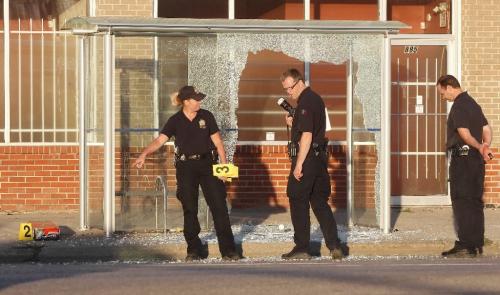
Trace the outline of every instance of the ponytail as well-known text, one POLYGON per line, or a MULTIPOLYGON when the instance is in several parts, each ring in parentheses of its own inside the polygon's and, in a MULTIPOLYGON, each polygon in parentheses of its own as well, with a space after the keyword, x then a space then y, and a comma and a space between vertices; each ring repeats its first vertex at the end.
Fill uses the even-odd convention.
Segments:
POLYGON ((173 92, 175 93, 170 94, 171 104, 174 106, 180 106, 182 105, 182 101, 178 96, 178 92, 173 92))

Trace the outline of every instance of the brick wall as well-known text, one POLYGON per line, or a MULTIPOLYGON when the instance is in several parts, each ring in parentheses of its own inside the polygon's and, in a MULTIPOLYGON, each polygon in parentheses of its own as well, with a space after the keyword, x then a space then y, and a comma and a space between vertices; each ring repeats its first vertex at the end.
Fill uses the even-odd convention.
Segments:
MULTIPOLYGON (((498 206, 500 205, 500 159, 499 161, 500 153, 500 148, 493 148, 493 153, 497 156, 494 160, 489 162, 486 166, 485 185, 483 199, 486 204, 498 206)), ((498 142, 498 138, 496 141, 498 142)))
MULTIPOLYGON (((78 146, 72 147, 0 147, 0 211, 48 211, 78 210, 79 204, 78 146)), ((227 186, 230 201, 234 207, 252 207, 265 206, 288 207, 288 199, 286 195, 286 187, 290 166, 285 146, 238 146, 235 156, 235 164, 240 167, 240 177, 227 186)), ((154 182, 157 175, 166 175, 168 189, 172 194, 176 189, 175 169, 172 162, 173 146, 167 146, 149 157, 144 168, 139 170, 131 165, 143 148, 132 147, 125 153, 118 149, 116 154, 115 185, 116 191, 131 190, 154 190, 154 182)), ((357 172, 355 195, 355 201, 359 206, 372 208, 374 204, 374 182, 376 155, 374 147, 357 147, 355 153, 357 172)), ((345 151, 342 146, 332 146, 330 152, 329 173, 331 177, 332 191, 330 202, 333 207, 346 207, 346 180, 345 151)), ((88 186, 90 209, 98 211, 102 208, 103 188, 103 147, 89 147, 89 163, 88 186)), ((121 198, 116 198, 117 213, 122 206, 121 198)), ((169 205, 179 206, 177 201, 174 197, 169 205)))
MULTIPOLYGON (((494 140, 493 141, 493 147, 498 146, 500 133, 500 38, 497 37, 500 33, 500 7, 497 0, 462 0, 462 85, 477 101, 482 107, 493 129, 494 140)), ((500 205, 500 166, 496 160, 491 164, 487 165, 486 181, 485 186, 485 203, 500 205)), ((500 157, 498 148, 493 149, 500 157)))
POLYGON ((0 211, 44 211, 51 210, 56 211, 75 210, 79 209, 79 183, 78 160, 78 147, 48 147, 14 146, 10 147, 0 146, 0 211))
POLYGON ((96 0, 96 16, 139 16, 152 17, 153 9, 153 1, 129 0, 96 0))

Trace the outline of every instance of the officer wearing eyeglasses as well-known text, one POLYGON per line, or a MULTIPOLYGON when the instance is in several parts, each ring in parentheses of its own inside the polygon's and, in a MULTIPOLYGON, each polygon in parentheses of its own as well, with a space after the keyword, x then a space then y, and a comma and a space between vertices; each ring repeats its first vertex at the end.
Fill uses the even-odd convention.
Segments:
POLYGON ((458 238, 453 248, 441 254, 445 257, 474 257, 482 253, 484 242, 484 206, 482 198, 484 189, 485 163, 494 158, 490 147, 492 139, 492 133, 491 128, 479 105, 467 92, 463 91, 458 80, 454 76, 446 75, 438 78, 437 87, 442 99, 453 102, 447 121, 447 148, 452 157, 449 168, 450 193, 455 224, 458 238))
POLYGON ((283 88, 291 99, 296 100, 298 104, 293 117, 287 116, 286 121, 291 128, 291 143, 289 147, 289 154, 292 164, 287 186, 287 194, 289 198, 291 217, 294 230, 294 237, 295 247, 289 252, 282 255, 282 259, 310 259, 309 247, 310 243, 310 219, 309 210, 311 206, 320 226, 332 259, 341 259, 346 255, 338 237, 337 225, 328 201, 331 193, 330 179, 327 169, 328 161, 327 150, 327 140, 325 136, 326 123, 325 104, 320 96, 305 85, 303 75, 296 69, 289 69, 282 74, 281 81, 283 88))
POLYGON ((223 144, 217 124, 212 113, 199 107, 206 95, 197 91, 191 86, 184 86, 172 98, 174 104, 183 106, 181 110, 168 119, 159 136, 145 148, 133 165, 140 169, 144 164, 146 156, 156 151, 167 142, 169 138, 175 137, 176 159, 177 196, 183 206, 184 220, 184 236, 188 246, 187 251, 186 261, 200 260, 208 256, 204 253, 202 243, 199 237, 200 227, 197 215, 198 209, 199 186, 201 185, 207 204, 211 211, 218 240, 220 252, 224 260, 237 260, 242 258, 236 251, 234 237, 231 228, 226 201, 226 190, 222 179, 213 176, 212 165, 218 161, 222 164, 227 163, 223 144))

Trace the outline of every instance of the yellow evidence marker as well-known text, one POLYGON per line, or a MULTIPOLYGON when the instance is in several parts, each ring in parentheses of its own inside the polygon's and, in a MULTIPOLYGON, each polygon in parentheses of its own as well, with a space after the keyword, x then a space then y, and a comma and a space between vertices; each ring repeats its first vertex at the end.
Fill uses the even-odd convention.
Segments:
POLYGON ((19 232, 19 240, 34 240, 34 232, 33 227, 31 223, 20 223, 19 232))
POLYGON ((238 167, 231 163, 227 164, 217 164, 213 165, 213 175, 217 177, 226 177, 230 182, 233 178, 237 178, 239 174, 239 172, 238 167))

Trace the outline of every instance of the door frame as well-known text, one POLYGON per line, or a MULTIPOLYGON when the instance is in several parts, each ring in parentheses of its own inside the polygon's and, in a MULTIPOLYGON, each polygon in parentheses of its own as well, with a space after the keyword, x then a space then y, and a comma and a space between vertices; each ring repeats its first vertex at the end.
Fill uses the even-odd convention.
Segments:
MULTIPOLYGON (((447 52, 447 72, 456 76, 459 77, 460 61, 460 56, 458 53, 457 39, 452 35, 413 35, 408 34, 404 35, 390 36, 390 42, 391 46, 403 46, 407 45, 424 46, 435 45, 442 46, 446 46, 447 52)), ((415 195, 391 195, 391 199, 390 203, 392 207, 423 206, 446 206, 451 205, 449 182, 448 185, 447 194, 427 195, 423 196, 415 195)), ((447 105, 447 113, 449 113, 452 104, 448 102, 447 105)), ((449 158, 447 161, 447 168, 449 165, 449 158)))

